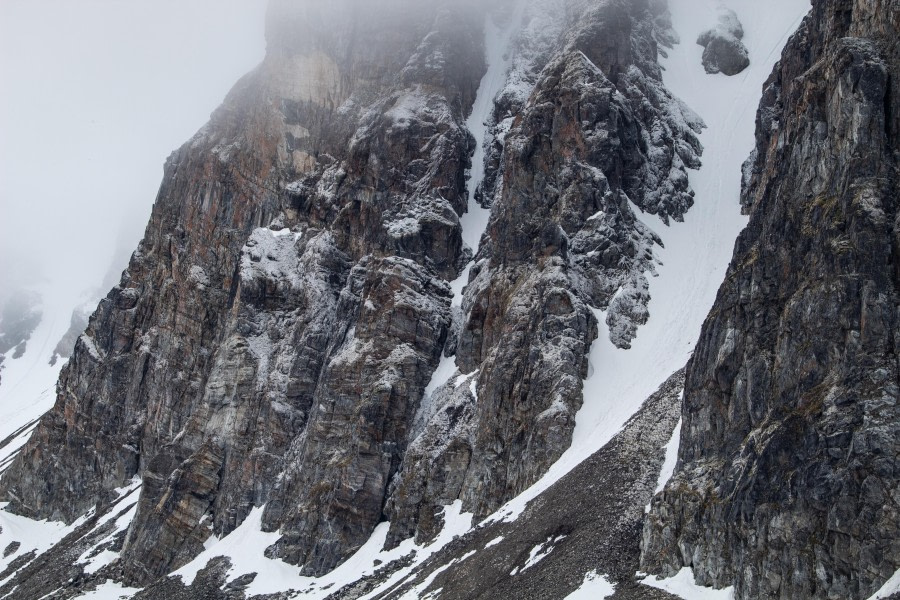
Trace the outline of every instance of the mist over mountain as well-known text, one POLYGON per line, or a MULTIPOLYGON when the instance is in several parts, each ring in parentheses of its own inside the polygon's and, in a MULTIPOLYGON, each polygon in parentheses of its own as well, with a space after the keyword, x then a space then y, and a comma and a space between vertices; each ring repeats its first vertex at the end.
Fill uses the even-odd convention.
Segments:
POLYGON ((0 110, 12 136, 2 144, 4 293, 0 324, 0 598, 431 599, 896 598, 900 596, 897 276, 898 23, 898 0, 507 0, 489 4, 465 0, 272 0, 263 4, 166 3, 128 6, 99 0, 82 6, 57 4, 45 19, 30 4, 7 4, 2 78, 17 90, 0 110), (32 31, 45 27, 53 43, 36 45, 32 31), (168 156, 157 193, 158 164, 163 143, 168 156))

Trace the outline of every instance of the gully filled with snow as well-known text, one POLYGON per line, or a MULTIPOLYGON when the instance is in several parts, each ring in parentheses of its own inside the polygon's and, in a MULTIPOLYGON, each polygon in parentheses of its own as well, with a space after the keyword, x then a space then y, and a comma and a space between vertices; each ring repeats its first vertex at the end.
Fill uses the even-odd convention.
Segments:
MULTIPOLYGON (((739 201, 743 163, 754 147, 755 117, 763 85, 780 56, 781 50, 810 8, 809 0, 729 0, 722 2, 703 0, 674 0, 670 2, 673 26, 681 40, 663 60, 665 85, 701 117, 707 126, 700 138, 704 148, 702 169, 690 172, 690 183, 696 194, 694 208, 685 215, 685 222, 666 225, 649 213, 641 217, 662 239, 665 247, 657 251, 662 263, 650 286, 649 322, 640 328, 630 350, 617 349, 610 341, 603 312, 596 311, 601 331, 590 352, 590 373, 585 382, 585 403, 579 413, 571 447, 540 481, 488 519, 513 521, 530 501, 595 452, 609 442, 659 385, 688 361, 731 258, 735 239, 748 220, 740 214, 739 201), (715 24, 720 5, 734 9, 745 28, 744 42, 750 51, 751 66, 738 76, 708 75, 701 64, 703 48, 694 43, 701 31, 715 24)), ((689 597, 693 576, 679 577, 679 585, 654 584, 689 597)))
MULTIPOLYGON (((514 521, 527 503, 607 443, 660 384, 687 362, 731 257, 734 240, 747 221, 739 212, 740 168, 753 146, 754 118, 762 87, 787 39, 809 8, 809 0, 729 0, 724 3, 736 11, 746 30, 744 41, 750 52, 751 67, 736 77, 706 74, 701 63, 702 48, 694 43, 699 32, 715 23, 719 3, 702 0, 670 0, 673 24, 681 40, 664 61, 666 86, 705 120, 703 167, 689 175, 697 200, 683 222, 667 226, 654 216, 643 214, 643 221, 661 237, 666 247, 657 251, 662 263, 650 285, 650 321, 640 328, 630 350, 619 350, 611 343, 603 312, 596 311, 601 331, 590 352, 590 371, 584 387, 585 402, 578 416, 571 447, 540 481, 488 519, 514 521)), ((300 577, 297 567, 264 557, 264 550, 278 538, 278 533, 261 533, 262 508, 255 508, 241 526, 221 540, 210 538, 202 555, 175 573, 188 584, 213 556, 229 556, 232 561, 228 581, 252 572, 259 573, 246 591, 251 594, 299 589, 301 598, 322 598, 416 549, 415 559, 362 597, 370 597, 405 578, 416 566, 473 526, 459 501, 444 509, 445 527, 436 540, 427 546, 416 546, 411 539, 388 553, 382 550, 389 526, 381 523, 367 543, 352 557, 324 578, 300 577)), ((494 99, 507 83, 511 62, 510 44, 520 24, 523 3, 519 2, 515 15, 501 30, 489 19, 486 28, 487 72, 481 82, 468 125, 477 143, 469 185, 468 213, 461 218, 464 242, 476 252, 491 212, 476 203, 475 193, 484 176, 485 145, 494 99)), ((444 357, 425 392, 425 397, 457 374, 454 357, 444 357)), ((582 597, 600 597, 610 590, 602 574, 586 574, 582 597)), ((693 576, 685 572, 677 581, 653 583, 689 598, 693 576)), ((470 273, 468 267, 453 284, 454 306, 461 305, 461 293, 470 273)), ((672 440, 667 455, 677 450, 677 440, 672 440)))

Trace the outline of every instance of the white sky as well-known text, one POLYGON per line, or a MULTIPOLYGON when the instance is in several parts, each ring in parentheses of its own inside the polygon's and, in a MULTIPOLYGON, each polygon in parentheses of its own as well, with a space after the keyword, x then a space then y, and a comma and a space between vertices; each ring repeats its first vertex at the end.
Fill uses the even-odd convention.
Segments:
POLYGON ((62 292, 75 295, 99 284, 115 256, 122 267, 141 236, 161 180, 164 158, 198 131, 238 79, 263 59, 265 0, 0 0, 0 295, 25 277, 33 279, 38 274, 62 292))

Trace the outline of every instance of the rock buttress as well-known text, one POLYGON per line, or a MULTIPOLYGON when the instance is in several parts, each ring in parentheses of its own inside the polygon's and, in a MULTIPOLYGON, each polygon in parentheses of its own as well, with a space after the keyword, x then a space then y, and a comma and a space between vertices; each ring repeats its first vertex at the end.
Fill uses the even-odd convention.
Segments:
POLYGON ((757 149, 746 166, 742 200, 752 219, 736 244, 735 256, 687 371, 679 465, 675 477, 655 500, 643 534, 643 566, 648 571, 670 575, 683 566, 692 566, 698 583, 720 587, 735 584, 737 598, 868 598, 900 567, 900 423, 898 355, 900 297, 897 156, 900 140, 900 55, 896 41, 900 28, 900 4, 894 1, 815 0, 811 14, 787 46, 765 88, 757 125, 757 149))

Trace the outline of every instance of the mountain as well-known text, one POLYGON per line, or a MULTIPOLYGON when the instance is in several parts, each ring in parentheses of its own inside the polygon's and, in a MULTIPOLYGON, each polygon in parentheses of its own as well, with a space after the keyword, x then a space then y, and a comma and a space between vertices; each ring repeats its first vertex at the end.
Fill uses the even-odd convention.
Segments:
POLYGON ((897 348, 898 272, 894 261, 898 248, 898 114, 900 51, 896 42, 900 4, 830 0, 818 2, 785 49, 781 62, 767 82, 757 121, 757 148, 747 164, 741 201, 751 220, 738 239, 732 263, 687 369, 678 471, 654 506, 645 528, 643 563, 647 569, 669 574, 689 565, 703 585, 736 584, 736 598, 865 598, 875 593, 900 564, 900 500, 898 482, 900 443, 897 348))
POLYGON ((897 114, 897 1, 818 0, 772 66, 809 4, 766 0, 766 11, 687 0, 566 0, 317 2, 270 0, 265 61, 238 83, 202 131, 170 157, 147 231, 121 280, 100 303, 60 375, 55 405, 36 424, 21 423, 0 480, 0 597, 271 598, 650 598, 693 597, 869 598, 898 570, 897 444, 894 271, 897 114))

